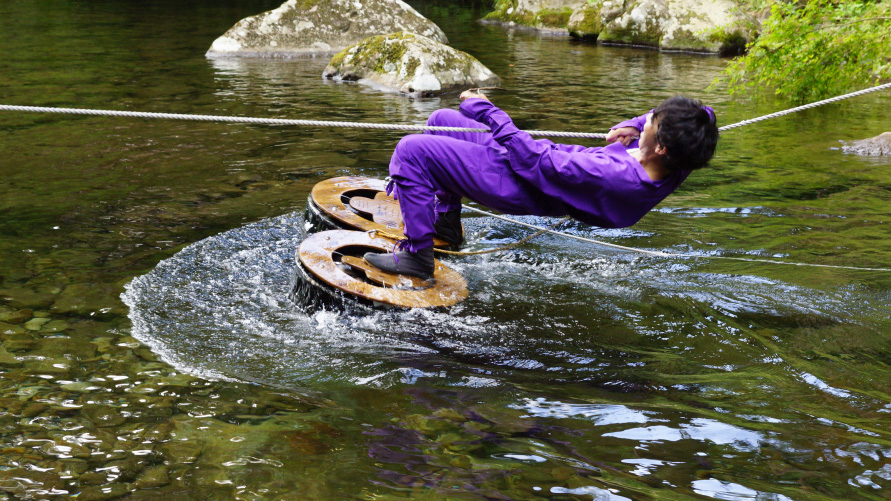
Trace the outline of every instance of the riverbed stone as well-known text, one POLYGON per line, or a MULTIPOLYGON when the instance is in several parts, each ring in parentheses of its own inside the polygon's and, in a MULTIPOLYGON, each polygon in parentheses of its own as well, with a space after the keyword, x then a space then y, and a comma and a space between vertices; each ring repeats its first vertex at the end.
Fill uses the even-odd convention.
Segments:
POLYGON ((120 315, 125 313, 118 300, 120 293, 114 287, 104 284, 77 283, 69 285, 58 295, 51 308, 52 312, 56 314, 77 314, 93 316, 120 315))
POLYGON ((35 348, 36 353, 45 357, 56 358, 65 358, 77 360, 86 360, 95 357, 97 353, 96 346, 91 343, 80 341, 65 337, 56 337, 54 338, 42 338, 35 348))
POLYGON ((49 323, 51 319, 47 318, 33 318, 25 322, 24 326, 27 330, 34 331, 40 331, 43 325, 49 323))
POLYGON ((40 328, 41 332, 50 333, 62 332, 70 328, 70 324, 64 320, 56 319, 50 319, 40 328))
POLYGON ((867 156, 891 156, 891 132, 885 132, 875 137, 856 141, 843 146, 843 152, 867 156))
POLYGON ((178 440, 168 442, 160 445, 158 450, 167 458, 170 464, 183 464, 192 463, 197 460, 201 452, 201 448, 198 444, 188 441, 182 441, 178 440))
POLYGON ((434 95, 470 87, 490 86, 500 84, 500 79, 473 56, 417 34, 405 32, 398 32, 369 38, 336 54, 322 73, 324 77, 340 80, 357 81, 380 88, 386 91, 418 95, 434 95))
POLYGON ((78 476, 88 471, 89 467, 89 463, 85 460, 73 458, 68 458, 58 461, 60 467, 55 470, 65 472, 75 476, 78 476))
POLYGON ((0 322, 0 334, 6 335, 21 334, 27 331, 21 325, 11 324, 13 323, 0 322))
POLYGON ((47 358, 42 360, 28 361, 27 364, 28 370, 33 373, 43 375, 66 376, 70 373, 71 367, 71 362, 64 358, 47 358))
POLYGON ((112 471, 116 471, 119 475, 117 480, 127 482, 134 480, 145 468, 147 461, 145 456, 137 456, 131 454, 121 459, 117 459, 107 462, 104 467, 112 471))
POLYGON ((39 447, 40 452, 48 456, 71 457, 79 459, 87 459, 90 457, 91 453, 90 449, 82 445, 70 443, 62 441, 57 441, 53 442, 47 442, 39 447))
POLYGON ((112 408, 104 407, 88 407, 81 410, 83 415, 98 427, 112 427, 119 426, 125 422, 126 422, 126 418, 121 415, 118 411, 112 408))
POLYGON ((21 468, 12 468, 0 470, 0 492, 4 492, 12 495, 17 499, 46 499, 38 493, 62 489, 65 487, 65 480, 61 479, 57 473, 49 471, 26 470, 21 468))
POLYGON ((276 9, 243 19, 214 41, 206 56, 210 58, 230 57, 312 57, 336 53, 368 37, 399 31, 416 33, 443 43, 449 43, 441 29, 401 0, 288 0, 276 9))
POLYGON ((0 367, 20 367, 24 363, 14 355, 10 353, 2 346, 0 346, 0 367))
POLYGON ((78 501, 103 501, 122 497, 130 492, 130 486, 123 483, 112 483, 104 485, 92 486, 83 488, 78 492, 73 493, 78 501))
POLYGON ((12 307, 25 308, 44 308, 52 304, 56 297, 54 294, 47 292, 40 292, 28 287, 7 287, 5 288, 0 288, 0 300, 5 302, 12 307))
POLYGON ((49 409, 49 405, 39 402, 29 402, 23 406, 20 414, 22 418, 31 418, 39 415, 48 409, 49 409))
POLYGON ((168 473, 168 468, 162 464, 157 466, 153 466, 145 469, 133 483, 133 487, 137 489, 150 489, 162 487, 170 483, 170 479, 168 473))
POLYGON ((8 310, 0 310, 0 321, 15 324, 21 324, 27 321, 33 317, 33 310, 29 309, 8 310))

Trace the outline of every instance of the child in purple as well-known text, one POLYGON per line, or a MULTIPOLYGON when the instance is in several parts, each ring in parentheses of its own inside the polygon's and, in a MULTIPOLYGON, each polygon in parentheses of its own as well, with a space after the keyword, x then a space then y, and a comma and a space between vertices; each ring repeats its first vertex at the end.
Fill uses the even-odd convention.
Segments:
POLYGON ((536 140, 516 127, 509 116, 494 105, 482 94, 466 91, 461 96, 460 112, 446 109, 433 112, 427 125, 491 129, 493 133, 431 132, 405 136, 396 147, 389 166, 393 189, 403 215, 406 239, 395 253, 365 254, 366 261, 385 271, 430 279, 434 271, 433 236, 437 235, 454 244, 460 244, 463 238, 460 222, 461 198, 465 197, 506 214, 550 216, 570 216, 587 224, 611 228, 631 226, 681 184, 692 170, 705 166, 714 153, 719 134, 713 110, 681 95, 669 98, 650 113, 614 126, 607 136, 608 147, 591 147, 557 144, 545 139, 536 140))

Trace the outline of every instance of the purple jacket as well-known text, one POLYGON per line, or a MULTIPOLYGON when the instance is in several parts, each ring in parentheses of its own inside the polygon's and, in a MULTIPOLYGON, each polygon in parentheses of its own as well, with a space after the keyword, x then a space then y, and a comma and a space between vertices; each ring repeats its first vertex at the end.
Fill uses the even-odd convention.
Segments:
MULTIPOLYGON (((629 154, 621 144, 616 143, 603 147, 586 147, 575 145, 556 144, 546 139, 533 140, 529 134, 518 129, 507 114, 486 100, 474 98, 463 101, 459 110, 466 116, 488 126, 493 132, 493 139, 506 150, 511 170, 544 196, 549 204, 562 204, 566 214, 587 224, 610 228, 631 226, 677 188, 689 174, 689 169, 674 173, 664 180, 652 181, 637 160, 629 154)), ((635 120, 643 124, 640 117, 622 124, 631 125, 635 120)))

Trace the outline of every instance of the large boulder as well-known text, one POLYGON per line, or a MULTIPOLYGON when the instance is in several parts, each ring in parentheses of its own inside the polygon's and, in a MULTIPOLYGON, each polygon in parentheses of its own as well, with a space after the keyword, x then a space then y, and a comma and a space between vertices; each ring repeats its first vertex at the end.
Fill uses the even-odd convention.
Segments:
POLYGON ((611 44, 641 45, 673 51, 688 51, 729 54, 741 52, 752 35, 751 31, 757 24, 755 17, 744 13, 732 0, 497 0, 494 11, 483 19, 505 22, 509 24, 523 25, 550 32, 565 32, 575 37, 611 44))
POLYGON ((630 2, 619 0, 604 0, 601 7, 601 20, 604 25, 599 37, 601 42, 649 45, 667 50, 709 52, 737 52, 745 46, 747 35, 738 27, 745 24, 734 2, 730 0, 641 0, 630 2))
POLYGON ((206 55, 210 58, 227 57, 312 57, 336 53, 370 36, 402 31, 417 33, 442 43, 448 43, 446 36, 439 27, 421 15, 401 0, 289 0, 276 9, 241 20, 215 41, 206 55))
POLYGON ((588 3, 584 0, 496 0, 493 11, 488 14, 483 18, 482 22, 498 22, 513 26, 518 26, 534 28, 544 32, 560 34, 568 34, 567 24, 574 11, 584 8, 588 3))
POLYGON ((891 132, 885 132, 876 137, 855 141, 849 144, 843 145, 843 151, 847 153, 852 153, 860 155, 873 156, 891 156, 891 132))
POLYGON ((387 35, 371 37, 336 54, 322 73, 324 77, 340 80, 353 81, 374 86, 386 91, 417 95, 434 95, 465 88, 497 85, 501 80, 474 57, 425 37, 412 33, 398 32, 387 35))

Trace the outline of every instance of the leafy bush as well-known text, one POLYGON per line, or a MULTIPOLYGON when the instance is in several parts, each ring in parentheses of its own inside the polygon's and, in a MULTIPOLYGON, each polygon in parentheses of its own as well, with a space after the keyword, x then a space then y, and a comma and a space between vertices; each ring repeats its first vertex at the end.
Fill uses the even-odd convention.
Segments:
MULTIPOLYGON (((728 81, 731 93, 750 92, 754 93, 769 92, 796 102, 814 101, 859 89, 891 78, 891 0, 859 0, 849 1, 815 0, 800 2, 777 0, 772 4, 770 16, 763 24, 761 35, 747 46, 747 54, 730 62, 722 77, 728 81)), ((750 8, 764 7, 764 0, 746 0, 750 8)))

